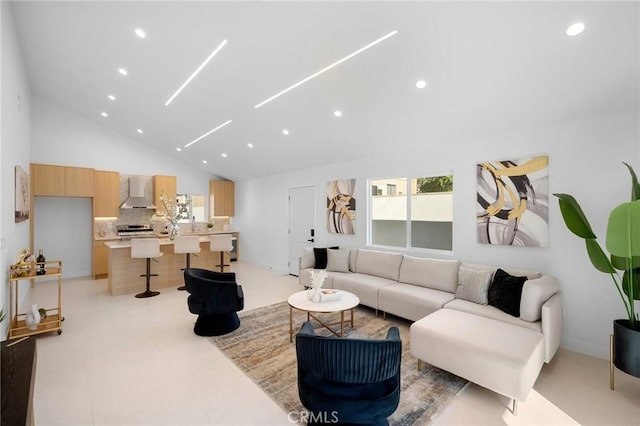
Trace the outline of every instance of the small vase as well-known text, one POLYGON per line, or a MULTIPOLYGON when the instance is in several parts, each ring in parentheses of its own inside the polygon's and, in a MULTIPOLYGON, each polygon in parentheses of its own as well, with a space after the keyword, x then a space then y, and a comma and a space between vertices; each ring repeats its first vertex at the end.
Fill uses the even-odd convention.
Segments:
POLYGON ((33 331, 37 329, 37 325, 40 323, 41 319, 40 313, 39 313, 37 304, 33 304, 31 310, 25 314, 25 323, 28 329, 33 331))

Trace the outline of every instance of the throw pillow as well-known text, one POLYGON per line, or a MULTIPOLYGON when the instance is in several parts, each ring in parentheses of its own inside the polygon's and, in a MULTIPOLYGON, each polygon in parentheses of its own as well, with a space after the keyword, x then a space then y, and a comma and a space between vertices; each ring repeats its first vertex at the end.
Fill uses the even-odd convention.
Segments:
POLYGON ((349 259, 350 251, 348 250, 332 249, 327 251, 327 263, 326 267, 327 271, 342 272, 349 272, 349 259))
POLYGON ((493 306, 513 316, 520 317, 520 305, 523 285, 527 280, 526 276, 517 277, 509 274, 501 269, 498 269, 495 273, 491 284, 488 291, 488 304, 493 306))
POLYGON ((455 295, 456 298, 471 301, 483 305, 488 305, 488 296, 487 294, 489 286, 492 280, 493 271, 481 271, 467 268, 460 266, 458 277, 459 283, 455 295))
MULTIPOLYGON (((315 262, 314 269, 326 269, 327 265, 327 248, 314 248, 313 251, 314 249, 315 262)), ((333 247, 329 247, 329 249, 339 249, 338 245, 333 247)))
POLYGON ((305 248, 302 254, 300 264, 300 270, 304 269, 313 268, 315 264, 315 260, 314 253, 312 248, 305 248))

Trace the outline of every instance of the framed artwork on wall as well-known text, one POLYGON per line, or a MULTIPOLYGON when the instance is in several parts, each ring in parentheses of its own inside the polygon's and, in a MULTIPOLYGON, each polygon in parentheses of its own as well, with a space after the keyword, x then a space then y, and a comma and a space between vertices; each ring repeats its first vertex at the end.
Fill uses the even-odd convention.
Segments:
POLYGON ((477 163, 477 237, 479 243, 531 247, 548 247, 548 155, 530 158, 477 163))
POLYGON ((355 179, 349 179, 345 180, 339 180, 328 182, 327 187, 327 222, 328 232, 342 234, 355 234, 356 205, 356 201, 354 197, 355 179))
POLYGON ((29 189, 30 185, 29 180, 29 176, 27 172, 19 166, 15 166, 15 223, 19 223, 29 219, 30 205, 30 194, 29 189))

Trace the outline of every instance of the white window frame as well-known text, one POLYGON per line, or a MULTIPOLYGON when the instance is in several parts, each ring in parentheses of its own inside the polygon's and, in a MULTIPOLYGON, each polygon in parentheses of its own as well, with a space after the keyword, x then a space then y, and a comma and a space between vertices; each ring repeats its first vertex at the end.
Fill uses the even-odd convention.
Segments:
POLYGON ((454 186, 455 193, 455 175, 452 171, 442 173, 422 174, 416 175, 412 174, 403 176, 389 177, 371 178, 367 179, 367 205, 366 244, 367 248, 419 253, 429 253, 451 255, 454 253, 455 235, 455 227, 452 227, 451 235, 452 239, 452 246, 451 250, 430 248, 412 247, 411 244, 412 227, 411 222, 411 199, 410 180, 424 177, 453 176, 454 186), (373 205, 373 195, 371 192, 371 187, 374 181, 386 180, 384 179, 405 179, 407 189, 404 194, 406 201, 406 222, 405 247, 383 245, 379 244, 373 244, 373 231, 372 227, 373 205))

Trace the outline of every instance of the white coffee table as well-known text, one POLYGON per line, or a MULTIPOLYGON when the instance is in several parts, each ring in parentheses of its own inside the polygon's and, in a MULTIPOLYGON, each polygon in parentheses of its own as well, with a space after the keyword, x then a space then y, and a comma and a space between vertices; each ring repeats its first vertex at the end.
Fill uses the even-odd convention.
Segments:
POLYGON ((344 337, 344 314, 347 309, 351 311, 350 325, 353 329, 354 319, 354 308, 360 303, 359 298, 355 295, 346 291, 338 290, 343 296, 338 300, 327 302, 313 302, 309 300, 307 290, 293 293, 288 299, 288 303, 290 307, 290 342, 293 342, 293 310, 296 309, 307 313, 307 321, 313 319, 336 336, 339 337, 344 337), (329 313, 335 313, 340 311, 340 322, 326 324, 314 314, 329 313), (339 332, 330 327, 334 326, 340 324, 339 332))

